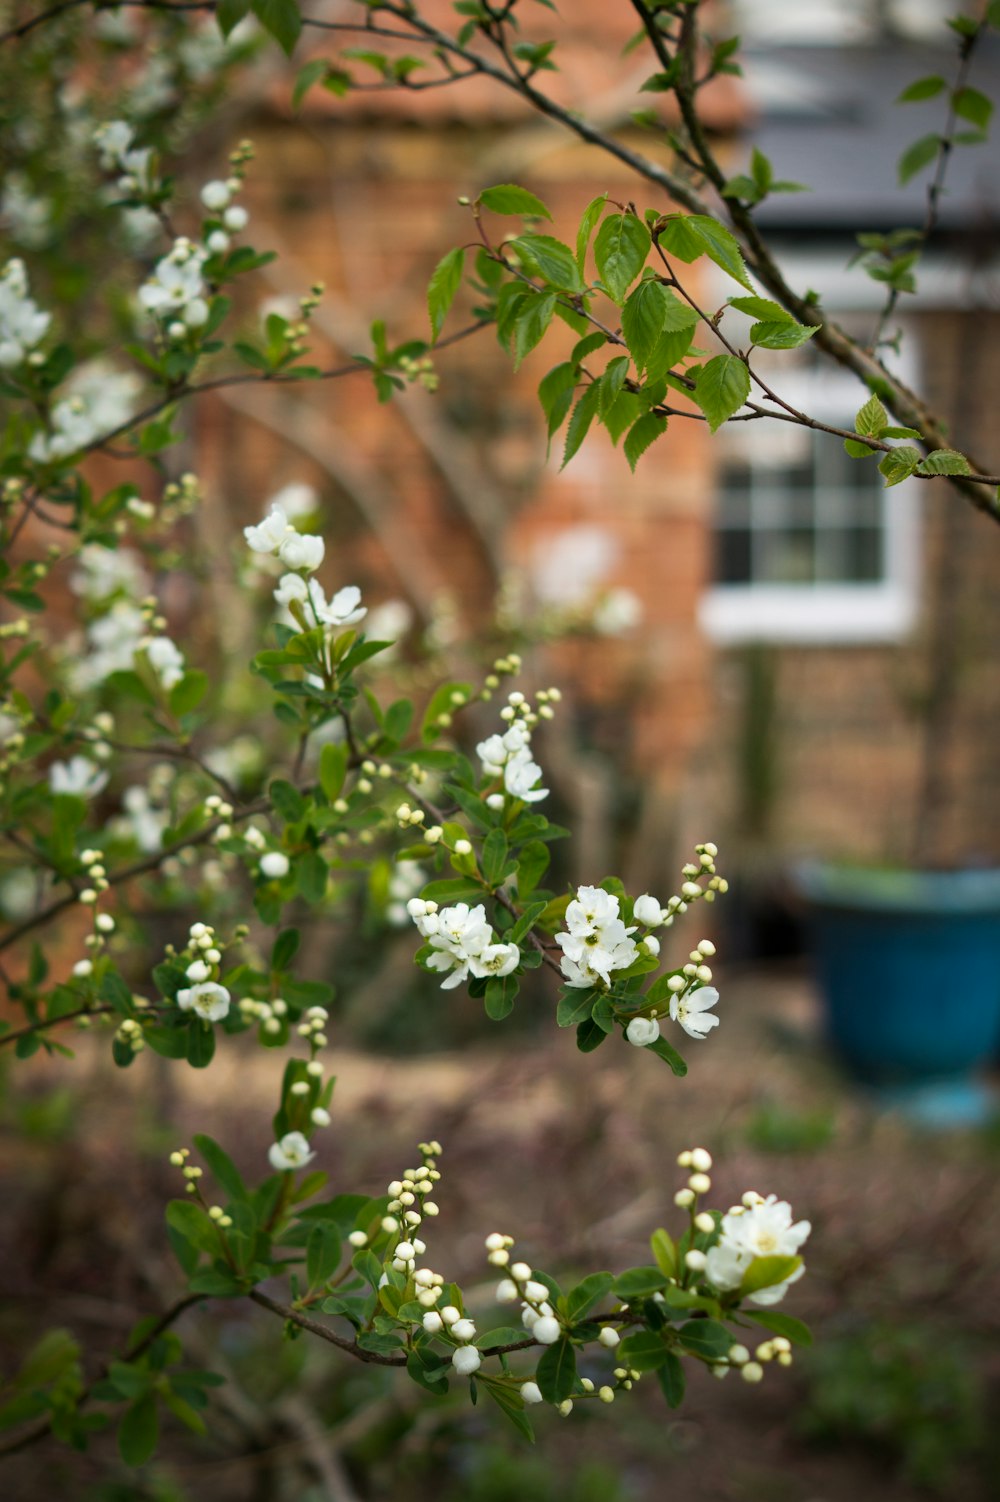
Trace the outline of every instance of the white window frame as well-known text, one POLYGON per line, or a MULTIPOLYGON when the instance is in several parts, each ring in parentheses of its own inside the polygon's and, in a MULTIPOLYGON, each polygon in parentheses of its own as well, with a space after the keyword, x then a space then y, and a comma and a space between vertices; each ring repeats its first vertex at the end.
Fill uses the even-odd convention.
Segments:
MULTIPOLYGON (((709 638, 721 646, 751 641, 808 645, 859 645, 897 642, 907 637, 916 624, 919 605, 920 565, 920 482, 911 480, 886 489, 883 500, 885 572, 881 580, 870 583, 816 584, 711 584, 699 601, 699 624, 709 638)), ((854 414, 864 400, 864 388, 854 376, 832 364, 804 371, 789 364, 786 374, 774 378, 776 391, 807 414, 840 427, 852 428, 854 414)), ((908 355, 893 362, 901 377, 911 384, 915 375, 911 334, 905 346, 908 355)), ((857 460, 874 466, 875 460, 857 460)))

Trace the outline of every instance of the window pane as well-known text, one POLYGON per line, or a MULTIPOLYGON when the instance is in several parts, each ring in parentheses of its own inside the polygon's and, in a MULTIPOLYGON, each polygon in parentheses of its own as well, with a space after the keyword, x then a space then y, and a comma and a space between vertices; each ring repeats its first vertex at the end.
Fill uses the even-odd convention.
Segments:
POLYGON ((812 584, 815 577, 815 533, 811 528, 798 527, 785 530, 763 531, 757 534, 755 541, 753 582, 764 584, 812 584))
POLYGON ((752 582, 753 576, 751 566, 751 534, 748 529, 726 528, 717 531, 715 538, 715 563, 714 576, 719 584, 746 584, 752 582))

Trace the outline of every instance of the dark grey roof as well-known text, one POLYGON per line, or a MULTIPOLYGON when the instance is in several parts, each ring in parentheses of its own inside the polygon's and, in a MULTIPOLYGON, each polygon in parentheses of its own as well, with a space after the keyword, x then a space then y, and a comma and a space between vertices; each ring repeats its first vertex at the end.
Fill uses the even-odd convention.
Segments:
MULTIPOLYGON (((776 177, 807 183, 812 192, 771 196, 756 212, 761 223, 767 227, 816 232, 922 224, 930 167, 899 188, 896 164, 905 149, 921 135, 942 131, 948 106, 945 92, 922 103, 894 104, 900 93, 916 79, 933 73, 951 81, 956 69, 955 49, 904 42, 864 47, 782 47, 744 53, 744 75, 758 114, 747 135, 771 159, 776 177)), ((1000 220, 1000 154, 995 137, 983 144, 957 147, 949 167, 939 215, 942 227, 951 230, 1000 220)), ((970 84, 1000 102, 1000 41, 989 40, 975 56, 970 84)), ((1000 112, 994 128, 1000 132, 1000 112)))

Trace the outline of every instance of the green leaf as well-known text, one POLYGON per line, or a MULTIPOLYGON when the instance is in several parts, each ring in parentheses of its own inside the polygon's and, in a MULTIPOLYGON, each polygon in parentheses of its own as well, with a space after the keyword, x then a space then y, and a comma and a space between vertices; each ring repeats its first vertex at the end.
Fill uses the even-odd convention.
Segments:
POLYGON ((511 184, 501 184, 483 190, 479 196, 478 202, 491 211, 503 215, 519 215, 540 217, 551 220, 552 215, 540 199, 522 187, 511 184))
POLYGON ((676 1246, 666 1229, 660 1228, 653 1232, 650 1243, 652 1251, 658 1267, 669 1277, 675 1277, 677 1273, 678 1259, 676 1246))
POLYGON ((444 1361, 433 1351, 419 1347, 411 1351, 407 1359, 407 1373, 413 1381, 436 1395, 441 1395, 448 1392, 447 1374, 451 1370, 450 1363, 444 1361))
POLYGON ((866 444, 852 439, 846 439, 844 442, 844 447, 847 454, 851 457, 857 459, 863 459, 872 458, 877 455, 878 451, 866 444))
POLYGON ((709 258, 727 274, 742 285, 752 290, 752 285, 749 279, 739 246, 733 235, 724 226, 709 216, 695 215, 690 217, 693 222, 692 226, 701 237, 709 258))
POLYGON ((248 1200, 248 1193, 246 1187, 237 1169, 227 1154, 211 1137, 204 1134, 196 1134, 193 1140, 195 1146, 207 1164, 216 1180, 228 1196, 235 1200, 248 1200))
POLYGON ((578 376, 576 364, 564 361, 548 372, 539 385, 538 396, 547 421, 547 435, 550 439, 562 424, 572 405, 578 376))
POLYGON ((672 1352, 668 1352, 667 1362, 656 1373, 669 1408, 676 1409, 682 1403, 685 1391, 686 1382, 683 1362, 672 1352))
POLYGON ((186 671, 181 680, 170 690, 168 702, 171 713, 177 718, 194 710, 199 705, 208 689, 209 683, 208 675, 201 670, 193 669, 186 671))
POLYGON ((682 1077, 686 1075, 688 1066, 682 1057, 662 1035, 652 1043, 646 1046, 646 1052, 652 1053, 667 1062, 675 1076, 682 1077))
POLYGON ((762 1289, 769 1288, 783 1282, 801 1267, 803 1259, 799 1256, 774 1255, 755 1257, 747 1269, 740 1284, 738 1293, 741 1299, 762 1289))
POLYGON ((481 858, 481 867, 484 875, 491 886, 496 886, 502 879, 506 868, 508 851, 507 837, 502 829, 496 828, 491 830, 483 842, 481 858))
POLYGON ((586 255, 592 233, 600 217, 607 200, 608 195, 606 191, 594 198, 586 208, 582 217, 578 231, 576 257, 581 276, 585 275, 585 267, 586 255))
POLYGON ((493 977, 488 981, 484 997, 484 1007, 488 1017, 494 1021, 502 1021, 509 1015, 513 1008, 518 988, 518 983, 514 974, 502 977, 493 977))
POLYGON ((594 994, 591 990, 569 989, 561 996, 557 1005, 556 1021, 559 1027, 573 1026, 590 1017, 594 1003, 594 994))
POLYGON ((886 481, 888 487, 899 483, 909 477, 921 462, 922 456, 919 451, 911 446, 900 446, 894 448, 883 456, 878 466, 886 481))
POLYGON ((609 1272, 598 1272, 587 1276, 567 1294, 567 1316, 571 1322, 584 1318, 597 1303, 609 1293, 614 1283, 614 1276, 609 1272))
POLYGON ((204 1068, 210 1064, 214 1055, 216 1043, 214 1031, 212 1025, 196 1019, 188 1026, 186 1057, 188 1063, 195 1068, 204 1068))
POLYGON ((561 242, 549 236, 530 234, 524 234, 510 242, 517 251, 529 275, 536 275, 555 288, 577 294, 582 293, 585 289, 575 258, 569 248, 561 242))
POLYGON ((228 37, 231 32, 250 12, 250 0, 219 0, 216 9, 216 17, 223 36, 228 37))
POLYGON ((855 431, 861 434, 876 437, 881 437, 888 423, 888 416, 883 405, 877 396, 872 394, 857 414, 855 420, 855 431))
POLYGON ((606 416, 621 391, 628 373, 630 362, 628 356, 618 356, 610 361, 599 381, 600 391, 599 406, 602 417, 606 416))
POLYGON ((651 246, 651 235, 645 224, 634 213, 624 212, 607 217, 601 225, 594 244, 595 259, 599 275, 613 300, 619 305, 623 302, 628 289, 638 276, 644 265, 651 246))
POLYGON ((895 103, 914 102, 920 102, 934 97, 946 88, 945 78, 935 75, 929 75, 916 80, 900 93, 895 103))
POLYGON ((784 323, 795 325, 797 321, 781 305, 771 299, 754 295, 752 296, 735 296, 728 299, 729 305, 758 320, 775 323, 784 323))
POLYGON ((329 873, 327 863, 317 850, 309 850, 297 859, 295 866, 296 883, 299 891, 306 900, 312 903, 320 902, 326 894, 329 873))
POLYGON ((741 1317, 751 1320, 776 1334, 783 1336, 795 1344, 810 1346, 813 1340, 811 1332, 803 1322, 789 1315, 769 1309, 763 1310, 740 1310, 741 1317))
POLYGON ((908 181, 936 158, 941 144, 941 137, 935 133, 923 136, 915 142, 903 153, 898 165, 898 178, 900 185, 905 185, 908 181))
POLYGON ((646 1266, 628 1269, 616 1278, 613 1285, 615 1294, 623 1301, 628 1302, 662 1290, 668 1282, 668 1277, 659 1267, 646 1266))
POLYGON ((599 383, 595 382, 588 386, 576 404, 569 423, 561 468, 565 468, 582 444, 599 407, 600 395, 599 383))
POLYGON ((623 451, 633 474, 639 460, 646 451, 667 429, 668 419, 664 416, 651 412, 643 415, 632 425, 625 439, 623 451))
POLYGON ((577 1031, 576 1045, 579 1051, 586 1053, 596 1050, 605 1040, 608 1035, 602 1027, 592 1018, 588 1018, 579 1024, 577 1031))
POLYGON ((522 849, 518 862, 517 883, 518 899, 523 902, 538 884, 550 864, 551 854, 546 844, 539 840, 531 840, 522 849))
POLYGON ((953 110, 959 117, 969 121, 979 129, 985 131, 988 127, 993 111, 993 103, 984 93, 972 87, 964 87, 953 92, 951 101, 953 110))
POLYGON ((922 475, 967 475, 973 473, 968 461, 962 454, 948 448, 934 451, 921 460, 915 472, 922 475))
POLYGON ((638 285, 625 301, 622 311, 622 331, 638 372, 644 369, 664 327, 669 296, 666 288, 657 279, 647 278, 638 285))
POLYGON ((474 1342, 477 1349, 486 1352, 494 1348, 518 1343, 526 1338, 526 1332, 524 1327, 496 1327, 477 1336, 474 1342))
POLYGON ((687 1350, 716 1361, 726 1356, 733 1342, 732 1335, 725 1325, 718 1321, 708 1319, 689 1321, 679 1328, 678 1335, 681 1343, 687 1350))
POLYGON ((121 1457, 125 1464, 137 1468, 147 1462, 155 1452, 159 1435, 159 1425, 156 1401, 153 1392, 147 1392, 128 1409, 121 1420, 118 1431, 118 1441, 121 1457))
POLYGON ((576 1360, 573 1345, 564 1335, 560 1340, 548 1346, 539 1359, 536 1372, 536 1380, 545 1401, 558 1405, 571 1395, 576 1379, 576 1360))
POLYGON ((522 1436, 530 1443, 534 1443, 534 1430, 524 1410, 523 1398, 508 1387, 502 1386, 480 1377, 479 1385, 485 1388, 489 1395, 522 1436))
POLYGON ((321 1287, 333 1276, 339 1265, 342 1252, 342 1243, 336 1224, 330 1220, 320 1220, 311 1228, 306 1246, 306 1270, 309 1290, 321 1287))
POLYGON ((530 296, 514 322, 514 369, 518 369, 524 357, 539 344, 550 324, 556 307, 557 294, 554 290, 546 293, 530 296))
POLYGON ((346 777, 349 755, 348 745, 344 742, 338 744, 330 743, 324 744, 320 752, 318 772, 320 785, 327 799, 332 803, 339 797, 346 777))
POLYGON ((312 60, 303 67, 297 75, 292 94, 292 101, 293 109, 298 110, 307 92, 317 83, 327 75, 329 65, 326 59, 317 58, 312 60))
POLYGON ((464 270, 464 248, 457 248, 450 251, 439 261, 430 279, 427 296, 428 308, 434 341, 439 337, 444 321, 460 285, 464 270))
POLYGON ((707 418, 710 428, 714 432, 743 406, 750 393, 750 373, 744 361, 734 355, 720 355, 710 360, 700 371, 694 396, 695 401, 707 418))
POLYGON ((252 0, 252 9, 264 28, 274 37, 287 55, 292 53, 301 31, 302 21, 298 5, 295 0, 252 0))
POLYGON ((783 321, 781 322, 758 322, 751 327, 750 336, 753 345, 770 349, 788 349, 800 347, 817 333, 817 325, 806 326, 783 321))
POLYGON ((291 824, 299 822, 304 816, 308 806, 306 800, 291 783, 283 779, 277 779, 271 782, 268 791, 272 805, 286 823, 291 824))
POLYGON ((670 1353, 662 1337, 658 1332, 650 1330, 641 1330, 627 1337, 622 1341, 616 1351, 616 1359, 625 1366, 632 1367, 641 1372, 655 1370, 666 1364, 670 1353))

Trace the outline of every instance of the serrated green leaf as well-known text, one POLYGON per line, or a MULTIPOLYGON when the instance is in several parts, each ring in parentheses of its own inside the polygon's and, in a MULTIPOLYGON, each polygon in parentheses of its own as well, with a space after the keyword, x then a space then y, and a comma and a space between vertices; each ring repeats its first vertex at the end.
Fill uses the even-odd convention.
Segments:
POLYGON ((643 221, 632 213, 624 212, 607 217, 600 226, 594 244, 594 255, 599 275, 613 300, 620 306, 629 288, 638 276, 646 260, 651 244, 650 233, 643 221))
POLYGON ((877 396, 871 395, 856 415, 855 422, 855 429, 857 433, 880 438, 888 424, 888 416, 882 403, 877 396))
POLYGON ((577 294, 582 293, 585 289, 574 255, 566 245, 550 236, 525 234, 510 242, 519 254, 526 269, 531 275, 537 275, 554 288, 577 294))
POLYGON ((667 289, 657 280, 650 278, 642 281, 627 298, 622 309, 622 332, 628 346, 637 371, 643 371, 664 327, 668 297, 667 289))
POLYGON ((756 346, 776 350, 798 348, 817 333, 817 325, 806 326, 782 321, 780 322, 759 322, 752 325, 750 332, 751 342, 756 346))
POLYGON ((536 196, 522 187, 511 184, 500 184, 481 191, 478 202, 491 211, 503 215, 521 215, 539 217, 551 220, 552 216, 545 204, 536 196))
POLYGON ((750 393, 750 374, 745 362, 736 356, 726 354, 715 357, 702 368, 698 376, 694 399, 704 414, 713 433, 742 407, 750 393))
POLYGON ((427 303, 434 341, 439 337, 445 319, 461 283, 464 270, 465 251, 459 247, 450 251, 438 262, 428 284, 427 303))
POLYGON ((618 356, 610 361, 598 383, 600 388, 599 409, 602 417, 607 415, 621 391, 628 373, 630 361, 628 356, 618 356))
POLYGON ((572 362, 563 362, 548 372, 539 385, 538 392, 540 402, 547 421, 547 434, 550 439, 562 424, 572 405, 577 381, 577 368, 572 362))
POLYGON ((898 166, 898 178, 900 185, 905 185, 908 181, 936 158, 941 145, 941 137, 935 133, 923 136, 911 145, 901 156, 898 166))
POLYGON ((971 467, 964 455, 948 448, 934 451, 921 460, 915 472, 922 475, 968 475, 972 473, 971 467))
POLYGON ((250 12, 250 0, 218 0, 215 10, 216 18, 223 36, 228 37, 231 32, 250 12))
POLYGON ((585 275, 586 255, 592 233, 602 213, 608 197, 607 192, 599 195, 592 200, 585 210, 581 220, 577 235, 576 257, 581 276, 585 275))
POLYGON ((725 227, 712 217, 703 215, 689 215, 688 220, 689 228, 700 238, 704 251, 715 264, 728 275, 751 291, 753 290, 738 243, 734 237, 725 227))
POLYGON ((727 299, 729 305, 757 320, 775 323, 785 323, 795 325, 796 321, 790 313, 775 301, 758 295, 748 296, 739 295, 727 299))
POLYGON ((561 469, 565 467, 580 448, 598 410, 600 397, 599 383, 595 382, 588 386, 574 407, 567 432, 561 469))
POLYGON ((652 413, 646 413, 636 421, 630 429, 625 439, 623 451, 633 473, 640 458, 646 451, 667 429, 668 421, 667 417, 652 413))
POLYGON ((899 483, 909 477, 921 461, 922 456, 918 450, 910 446, 899 446, 884 454, 878 466, 886 481, 888 487, 899 483))
POLYGON ((523 359, 541 340, 552 321, 557 299, 555 290, 530 296, 519 312, 513 324, 514 348, 514 369, 518 369, 523 359))

